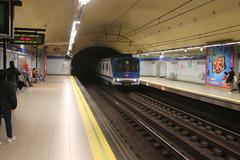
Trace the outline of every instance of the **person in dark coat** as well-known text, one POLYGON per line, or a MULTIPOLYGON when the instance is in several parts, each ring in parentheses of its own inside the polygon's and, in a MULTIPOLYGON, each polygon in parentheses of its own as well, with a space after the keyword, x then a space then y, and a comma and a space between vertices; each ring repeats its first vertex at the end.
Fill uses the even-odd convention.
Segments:
POLYGON ((12 85, 7 81, 5 77, 6 77, 5 71, 1 70, 0 71, 0 117, 1 115, 0 122, 1 125, 1 119, 3 118, 5 122, 5 125, 8 139, 7 140, 8 144, 9 143, 13 141, 17 139, 16 138, 12 133, 12 127, 11 114, 12 110, 16 109, 17 105, 17 100, 16 93, 12 85))
POLYGON ((18 80, 19 80, 18 76, 21 75, 21 74, 17 68, 15 68, 15 66, 14 61, 10 61, 10 66, 7 70, 7 80, 11 83, 15 90, 16 91, 17 91, 18 85, 18 80))
POLYGON ((233 67, 230 67, 230 72, 228 74, 227 82, 228 82, 230 89, 229 93, 232 93, 234 89, 234 80, 235 72, 233 71, 233 67))

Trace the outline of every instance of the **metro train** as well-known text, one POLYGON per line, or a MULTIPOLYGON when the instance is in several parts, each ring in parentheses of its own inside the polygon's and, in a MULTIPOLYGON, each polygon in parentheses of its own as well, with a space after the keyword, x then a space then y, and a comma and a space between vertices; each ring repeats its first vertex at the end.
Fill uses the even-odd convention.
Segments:
POLYGON ((139 58, 133 57, 113 57, 111 58, 102 59, 98 62, 97 67, 97 75, 107 83, 115 86, 120 85, 139 85, 140 81, 140 62, 139 58))

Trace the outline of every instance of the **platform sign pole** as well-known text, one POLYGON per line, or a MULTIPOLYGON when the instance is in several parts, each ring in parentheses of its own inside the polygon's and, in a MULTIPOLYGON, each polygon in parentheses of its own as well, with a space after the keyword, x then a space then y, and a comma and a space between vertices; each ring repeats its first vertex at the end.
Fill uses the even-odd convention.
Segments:
POLYGON ((6 53, 7 55, 6 50, 6 39, 3 39, 3 69, 6 70, 6 58, 7 56, 6 53))

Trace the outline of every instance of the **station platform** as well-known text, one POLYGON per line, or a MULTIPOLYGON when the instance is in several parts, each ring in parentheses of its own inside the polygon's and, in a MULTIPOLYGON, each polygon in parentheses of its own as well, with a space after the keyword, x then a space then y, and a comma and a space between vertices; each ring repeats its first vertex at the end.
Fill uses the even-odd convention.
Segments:
POLYGON ((209 103, 215 104, 220 106, 228 108, 233 110, 240 111, 240 94, 236 91, 230 94, 228 89, 223 89, 215 87, 192 83, 177 81, 169 80, 164 78, 152 77, 141 77, 141 84, 144 85, 159 89, 178 94, 184 96, 202 101, 209 103))
POLYGON ((3 160, 101 160, 112 160, 116 159, 105 137, 97 123, 93 115, 75 81, 72 77, 49 76, 44 83, 35 84, 34 87, 26 89, 26 90, 18 95, 18 108, 12 112, 13 130, 13 134, 18 138, 13 142, 8 144, 6 141, 6 136, 4 123, 2 122, 0 138, 2 143, 0 146, 0 159, 3 160))

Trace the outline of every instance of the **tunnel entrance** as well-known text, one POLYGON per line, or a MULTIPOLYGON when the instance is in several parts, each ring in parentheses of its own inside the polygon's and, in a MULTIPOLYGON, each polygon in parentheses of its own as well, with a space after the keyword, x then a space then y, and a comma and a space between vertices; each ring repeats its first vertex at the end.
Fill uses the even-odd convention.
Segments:
POLYGON ((71 67, 71 74, 78 77, 79 80, 84 83, 85 82, 91 81, 96 79, 96 66, 99 59, 106 58, 110 57, 115 56, 121 55, 121 53, 113 49, 107 47, 97 46, 95 47, 90 47, 82 50, 75 54, 72 60, 71 67))

